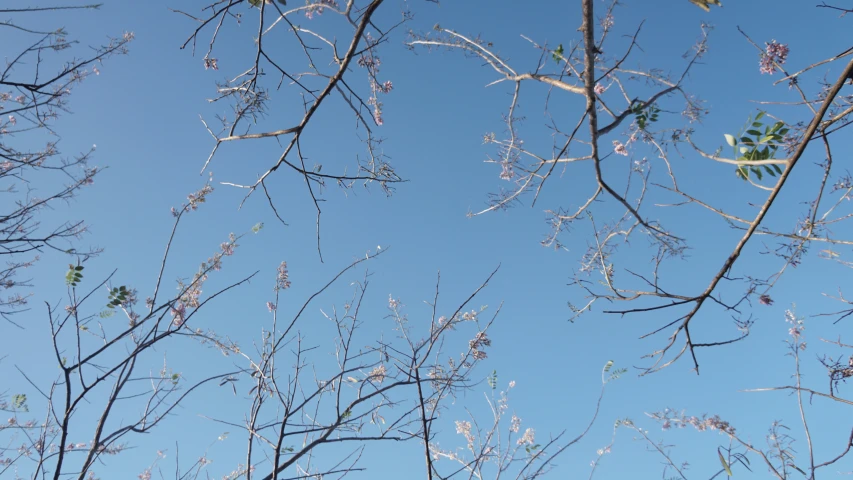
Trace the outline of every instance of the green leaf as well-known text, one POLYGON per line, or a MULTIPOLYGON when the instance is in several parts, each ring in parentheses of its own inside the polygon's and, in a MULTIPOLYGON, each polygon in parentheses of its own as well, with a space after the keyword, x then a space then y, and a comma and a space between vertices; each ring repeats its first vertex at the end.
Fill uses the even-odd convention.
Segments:
POLYGON ((495 390, 497 386, 497 373, 495 369, 487 379, 487 381, 492 390, 495 390))
POLYGON ((733 147, 737 145, 737 142, 736 138, 732 135, 728 134, 724 134, 725 139, 729 146, 733 147))
POLYGON ((83 267, 81 266, 75 266, 70 264, 69 269, 65 276, 66 285, 76 287, 78 283, 83 277, 80 272, 83 267))
POLYGON ((759 111, 756 115, 754 119, 756 121, 760 119, 764 116, 765 112, 763 111, 759 111))
POLYGON ((24 394, 16 394, 12 396, 12 404, 15 409, 24 411, 28 411, 28 408, 26 404, 27 400, 27 396, 24 394))
POLYGON ((778 174, 782 174, 782 169, 777 165, 775 164, 771 166, 775 169, 778 174))
POLYGON ((264 226, 263 222, 259 222, 252 227, 252 232, 254 233, 258 233, 264 226))
POLYGON ((733 474, 731 470, 719 448, 718 449, 718 453, 719 459, 723 467, 727 474, 730 478, 733 474))
POLYGON ((612 367, 614 363, 612 360, 609 360, 605 365, 603 371, 605 372, 609 372, 609 371, 612 367))
POLYGON ((761 134, 762 133, 756 130, 750 129, 751 130, 747 130, 746 133, 755 136, 760 136, 761 134))
POLYGON ((561 63, 560 62, 564 53, 564 49, 562 45, 563 44, 559 44, 557 48, 553 51, 552 56, 553 60, 557 63, 561 63))

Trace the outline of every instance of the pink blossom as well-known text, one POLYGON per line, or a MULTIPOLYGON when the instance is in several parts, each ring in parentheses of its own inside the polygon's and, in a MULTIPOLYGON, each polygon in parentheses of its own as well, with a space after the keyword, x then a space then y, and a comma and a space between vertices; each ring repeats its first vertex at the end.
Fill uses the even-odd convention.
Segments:
POLYGON ((769 295, 764 294, 759 297, 759 303, 763 304, 764 305, 772 305, 774 301, 772 299, 769 295))
POLYGON ((312 5, 306 10, 305 15, 309 20, 313 18, 314 14, 321 15, 323 12, 325 7, 337 8, 339 6, 335 0, 319 0, 318 2, 312 5))
POLYGON ((514 173, 512 168, 512 164, 508 162, 502 162, 501 164, 502 170, 499 176, 502 180, 506 180, 509 181, 513 179, 514 173))
POLYGON ((603 94, 606 90, 607 88, 602 85, 603 84, 597 83, 594 88, 594 92, 598 95, 599 95, 603 94))
POLYGON ((525 445, 523 444, 533 445, 535 441, 535 431, 531 428, 527 428, 524 433, 522 437, 517 440, 517 445, 525 445))
POLYGON ((173 320, 173 325, 179 327, 183 325, 186 313, 186 308, 183 303, 179 302, 170 310, 173 320))
POLYGON ((205 57, 203 60, 203 63, 206 71, 208 69, 218 70, 218 59, 214 58, 205 57))
POLYGON ((387 373, 385 365, 380 364, 380 365, 374 368, 369 374, 369 378, 373 379, 376 383, 381 384, 385 378, 387 373))
POLYGON ((279 266, 277 272, 277 277, 276 290, 285 289, 290 288, 291 284, 289 279, 289 275, 286 262, 284 260, 279 266))
POLYGON ((521 420, 520 418, 515 415, 513 415, 511 419, 510 429, 508 429, 512 432, 518 432, 520 428, 521 420))
POLYGON ((614 148, 614 152, 619 155, 628 156, 628 152, 626 146, 624 145, 620 142, 616 140, 613 141, 614 148))
POLYGON ((274 312, 276 309, 276 304, 270 301, 266 302, 266 304, 269 311, 270 312, 274 312))
POLYGON ((772 40, 770 43, 766 43, 766 52, 761 54, 760 63, 760 72, 763 74, 775 74, 777 65, 782 65, 786 62, 789 51, 787 44, 779 44, 776 40, 772 40))
POLYGON ((93 67, 92 70, 95 75, 99 75, 100 73, 99 69, 97 67, 93 67))
POLYGON ((10 125, 16 125, 16 117, 13 115, 9 115, 8 117, 10 125))

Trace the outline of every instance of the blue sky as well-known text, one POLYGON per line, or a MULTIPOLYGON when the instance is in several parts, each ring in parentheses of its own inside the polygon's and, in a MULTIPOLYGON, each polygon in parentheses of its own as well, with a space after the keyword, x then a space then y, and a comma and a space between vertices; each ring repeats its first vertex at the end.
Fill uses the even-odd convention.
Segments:
MULTIPOLYGON (((533 209, 528 201, 509 211, 469 218, 465 214, 483 208, 488 194, 505 185, 496 166, 481 162, 496 151, 481 140, 488 131, 501 135, 510 86, 483 87, 496 78, 493 71, 459 54, 406 50, 402 30, 381 48, 381 77, 394 82, 394 92, 384 97, 383 149, 406 182, 389 198, 376 186, 344 194, 333 186, 324 193, 322 233, 323 263, 316 256, 313 208, 301 178, 280 170, 270 183, 272 197, 289 226, 278 224, 262 196, 256 194, 238 211, 243 192, 217 182, 249 183, 275 162, 282 148, 273 140, 227 144, 210 165, 216 191, 202 208, 188 217, 176 241, 166 279, 189 276, 231 233, 245 232, 258 222, 266 223, 260 234, 247 236, 212 286, 261 270, 256 280, 216 304, 203 319, 206 325, 245 341, 256 338, 270 319, 266 310, 278 262, 287 260, 293 283, 280 305, 290 312, 343 266, 380 246, 391 249, 370 264, 369 332, 390 332, 386 307, 389 293, 406 304, 411 317, 427 320, 437 272, 441 270, 443 307, 450 311, 499 265, 501 270, 474 305, 503 306, 481 374, 497 370, 501 383, 516 380, 511 408, 543 438, 562 430, 581 431, 594 407, 602 365, 612 359, 630 372, 609 387, 598 422, 588 437, 559 460, 558 475, 586 476, 596 450, 609 442, 614 419, 631 417, 671 445, 678 459, 689 461, 695 474, 708 477, 720 467, 714 449, 727 439, 712 433, 664 432, 643 413, 670 407, 696 414, 719 414, 760 445, 771 421, 786 420, 796 438, 802 438, 793 396, 770 393, 741 393, 741 389, 786 384, 791 372, 783 313, 794 301, 801 316, 838 308, 820 295, 844 285, 847 271, 810 253, 807 262, 785 276, 771 293, 776 304, 751 308, 757 323, 750 338, 735 346, 700 351, 701 377, 684 360, 656 375, 637 378, 631 365, 642 365, 640 357, 660 345, 664 338, 636 339, 672 319, 671 313, 621 317, 602 314, 600 307, 571 324, 567 301, 579 303, 583 296, 567 284, 590 238, 582 227, 561 239, 569 251, 555 251, 538 245, 547 231, 543 209, 577 206, 593 186, 588 169, 569 170, 553 181, 533 209)), ((83 241, 105 247, 107 252, 87 265, 87 281, 117 270, 116 279, 149 294, 172 220, 169 210, 207 180, 199 173, 213 143, 198 118, 227 112, 224 105, 208 103, 217 82, 246 68, 255 26, 247 7, 243 26, 228 25, 217 46, 220 71, 204 70, 201 55, 177 49, 195 25, 162 2, 107 2, 99 11, 51 17, 87 46, 131 30, 136 36, 130 55, 111 59, 73 94, 72 113, 58 121, 62 150, 69 154, 97 144, 96 163, 109 167, 76 202, 47 216, 86 218, 92 231, 83 241)), ((789 66, 795 70, 845 50, 849 20, 800 2, 732 2, 706 13, 684 1, 627 2, 615 11, 615 38, 605 54, 618 55, 627 35, 644 19, 639 51, 628 60, 630 67, 680 71, 683 55, 700 36, 700 22, 711 23, 710 52, 694 70, 687 85, 707 103, 710 113, 693 138, 711 153, 758 108, 751 100, 797 101, 784 84, 772 88, 773 77, 759 74, 757 53, 736 30, 739 25, 759 44, 776 39, 791 46, 789 66)), ((377 20, 390 25, 405 7, 416 13, 408 28, 428 31, 434 24, 482 37, 521 71, 535 67, 538 54, 519 34, 553 46, 579 40, 580 8, 575 2, 469 2, 390 2, 377 20)), ((690 257, 666 268, 670 284, 696 294, 703 289, 741 235, 696 206, 662 211, 658 218, 690 239, 690 257)), ((43 301, 60 302, 66 259, 48 254, 31 272, 38 284, 23 332, 0 326, 9 339, 2 376, 18 386, 14 363, 46 381, 56 369, 44 352, 46 337, 43 301)), ((213 389, 123 458, 116 471, 137 475, 159 449, 174 449, 172 439, 185 438, 180 454, 194 460, 224 429, 197 416, 194 408, 216 414, 241 403, 213 389)), ((677 164, 680 186, 746 215, 764 195, 734 177, 733 169, 688 153, 677 164)), ((354 133, 352 116, 339 102, 326 105, 306 133, 303 146, 309 158, 336 172, 365 152, 354 133)), ((767 221, 785 231, 791 228, 816 184, 822 152, 813 146, 767 221)), ((623 431, 596 476, 615 479, 640 471, 643 477, 659 475, 659 458, 623 431)), ((524 84, 522 135, 528 147, 549 153, 552 142, 543 111, 544 87, 524 84)), ((368 453, 364 462, 373 478, 397 478, 414 464, 421 469, 420 449, 411 442, 368 453)), ((813 434, 822 457, 834 456, 844 447, 848 426, 837 421, 836 407, 815 401, 813 434)), ((844 333, 844 325, 820 318, 807 320, 806 379, 823 390, 826 378, 815 358, 821 341, 844 333)), ((260 129, 290 127, 301 118, 301 105, 294 89, 273 92, 272 106, 260 129)), ((318 310, 348 299, 348 282, 344 282, 310 308, 302 332, 319 343, 328 338, 318 310)), ((230 438, 210 449, 213 476, 227 474, 240 459, 243 436, 232 429, 230 438)), ((485 383, 460 400, 441 422, 442 445, 464 445, 451 424, 462 404, 483 415, 485 383)), ((739 274, 770 274, 780 261, 760 255, 762 238, 755 238, 735 270, 739 274)), ((733 332, 728 313, 708 308, 698 316, 699 333, 722 339, 733 332)), ((168 357, 186 376, 217 360, 214 352, 193 351, 168 350, 168 357)), ((566 128, 583 108, 578 98, 554 98, 551 111, 566 128)), ((810 119, 803 108, 772 106, 771 110, 790 122, 810 119)), ((643 265, 649 254, 639 240, 627 262, 643 265)), ((809 77, 804 87, 812 91, 824 71, 833 82, 838 65, 809 77)), ((836 159, 850 153, 850 140, 835 139, 836 159)), ((351 79, 365 92, 368 80, 355 70, 351 79)), ((296 66, 302 57, 296 49, 281 53, 296 66)), ((326 15, 302 24, 307 28, 330 23, 326 15)), ((613 205, 604 204, 597 215, 603 220, 613 205)), ((197 14, 203 3, 180 7, 197 14)), ((656 191, 655 201, 676 201, 656 191)), ((765 471, 753 458, 756 478, 765 471)), ((651 154, 639 149, 631 161, 651 154)))

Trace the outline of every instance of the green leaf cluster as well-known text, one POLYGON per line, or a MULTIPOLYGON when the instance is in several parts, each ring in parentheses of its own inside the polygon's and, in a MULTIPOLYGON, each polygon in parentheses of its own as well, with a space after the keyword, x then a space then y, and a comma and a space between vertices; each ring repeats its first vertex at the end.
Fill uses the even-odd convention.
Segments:
POLYGON ((496 370, 493 370, 492 374, 488 376, 487 380, 488 384, 492 390, 496 390, 497 386, 497 381, 498 379, 496 370))
POLYGON ((604 380, 604 384, 609 382, 617 379, 623 374, 627 372, 627 369, 625 368, 612 369, 614 362, 610 359, 605 365, 603 369, 603 373, 609 373, 611 374, 604 380))
POLYGON ((641 104, 636 104, 631 110, 635 117, 638 126, 641 130, 645 130, 647 125, 658 120, 658 115, 660 111, 654 104, 645 106, 641 104))
POLYGON ((27 396, 24 394, 16 394, 12 396, 12 405, 15 410, 24 411, 24 412, 28 411, 27 400, 27 396))
POLYGON ((563 44, 559 44, 557 48, 552 52, 552 58, 555 62, 559 64, 563 58, 564 50, 563 44))
POLYGON ((534 445, 527 445, 525 448, 526 452, 529 454, 531 454, 538 450, 541 446, 541 444, 536 444, 534 445))
POLYGON ((128 290, 127 290, 126 286, 122 286, 111 289, 109 295, 109 301, 107 305, 108 308, 113 309, 118 306, 119 306, 127 301, 128 290))
POLYGON ((83 276, 81 272, 85 268, 81 265, 74 266, 73 264, 69 264, 69 269, 65 276, 66 285, 74 287, 78 286, 79 282, 82 280, 83 276))
MULTIPOLYGON (((735 150, 735 159, 745 161, 757 161, 773 159, 785 136, 790 130, 781 122, 775 122, 771 126, 760 121, 766 112, 760 111, 752 118, 748 119, 746 126, 742 129, 742 133, 737 136, 724 134, 727 144, 735 150)), ((744 165, 737 168, 736 175, 743 180, 747 180, 750 174, 754 174, 761 181, 764 172, 773 177, 782 173, 782 169, 777 165, 770 165, 752 166, 744 165)))

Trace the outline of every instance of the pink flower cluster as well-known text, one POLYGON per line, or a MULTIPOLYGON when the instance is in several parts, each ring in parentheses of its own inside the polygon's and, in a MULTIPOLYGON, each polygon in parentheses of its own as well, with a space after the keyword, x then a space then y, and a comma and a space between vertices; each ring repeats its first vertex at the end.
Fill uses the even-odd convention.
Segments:
POLYGON ((531 428, 527 428, 521 438, 518 439, 516 443, 519 445, 533 445, 535 441, 535 431, 531 428))
POLYGON ((475 359, 480 360, 487 358, 487 354, 484 350, 485 347, 491 346, 491 340, 487 336, 486 332, 482 331, 483 332, 478 332, 475 336, 475 338, 469 341, 469 347, 471 350, 472 355, 475 359))
POLYGON ((501 179, 509 181, 513 179, 514 173, 511 163, 506 161, 501 163, 502 170, 499 176, 501 179))
POLYGON ((802 317, 798 317, 790 310, 786 310, 785 315, 786 322, 792 326, 789 329, 789 335, 795 339, 793 340, 799 340, 805 328, 804 323, 802 317))
POLYGON ((613 141, 614 148, 614 152, 619 155, 625 156, 629 156, 628 155, 627 147, 623 144, 617 140, 613 141))
POLYGON ((203 60, 203 62, 205 70, 211 69, 214 70, 218 70, 218 59, 214 58, 206 57, 203 60))
POLYGON ((464 435, 468 444, 469 448, 472 448, 475 438, 471 431, 472 427, 471 423, 467 421, 456 421, 456 433, 464 435))
POLYGON ((683 428, 688 426, 692 426, 698 431, 703 431, 710 430, 725 433, 731 436, 735 435, 735 428, 718 416, 708 417, 704 416, 700 418, 695 416, 687 416, 676 413, 667 408, 664 412, 651 414, 649 416, 656 420, 660 421, 663 430, 668 430, 674 427, 683 428))
POLYGON ((379 93, 386 94, 390 93, 393 88, 392 82, 388 81, 380 83, 377 79, 381 62, 380 58, 376 56, 374 51, 378 43, 368 32, 365 36, 367 47, 358 59, 357 64, 362 67, 367 69, 370 81, 371 91, 371 96, 367 99, 367 104, 372 106, 373 110, 372 115, 376 124, 381 126, 384 122, 382 115, 382 109, 383 105, 379 98, 379 93))
POLYGON ((277 275, 276 290, 281 290, 290 288, 291 284, 287 267, 287 264, 284 260, 279 266, 277 270, 277 275))
POLYGON ((172 206, 171 212, 173 216, 177 217, 181 211, 186 212, 193 210, 197 210, 199 205, 206 201, 206 196, 215 190, 208 184, 198 191, 187 195, 188 203, 183 206, 180 211, 177 209, 172 206))
POLYGON ((338 3, 334 0, 319 0, 318 2, 313 4, 309 6, 305 12, 305 15, 309 20, 313 18, 314 15, 322 15, 324 8, 328 7, 333 8, 338 8, 338 3))
POLYGON ((233 254, 235 248, 239 246, 236 242, 238 238, 232 232, 229 236, 229 241, 220 245, 220 251, 209 257, 207 261, 200 264, 198 272, 195 273, 190 283, 186 284, 182 281, 178 282, 177 289, 181 293, 179 298, 171 307, 170 312, 173 317, 173 325, 179 327, 183 325, 187 317, 187 308, 198 308, 200 305, 200 299, 202 292, 202 288, 207 279, 210 271, 219 271, 222 266, 222 258, 233 254))
POLYGON ((786 62, 789 51, 787 44, 779 44, 776 40, 772 40, 770 43, 766 43, 766 52, 762 53, 759 66, 761 74, 775 74, 777 65, 782 65, 786 62))

